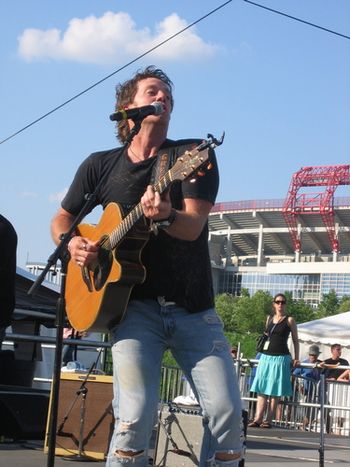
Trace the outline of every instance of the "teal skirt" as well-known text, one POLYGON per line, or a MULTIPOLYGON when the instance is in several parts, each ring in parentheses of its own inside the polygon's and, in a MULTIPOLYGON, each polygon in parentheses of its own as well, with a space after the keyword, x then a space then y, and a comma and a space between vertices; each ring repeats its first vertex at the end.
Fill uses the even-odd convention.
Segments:
POLYGON ((273 356, 262 354, 259 361, 253 383, 250 390, 257 393, 272 396, 288 396, 292 395, 291 374, 291 356, 287 355, 273 356))

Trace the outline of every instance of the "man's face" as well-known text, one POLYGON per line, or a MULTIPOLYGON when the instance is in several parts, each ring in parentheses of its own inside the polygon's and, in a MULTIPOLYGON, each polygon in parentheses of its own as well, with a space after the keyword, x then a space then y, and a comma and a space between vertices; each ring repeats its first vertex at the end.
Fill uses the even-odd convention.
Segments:
POLYGON ((312 354, 309 354, 309 359, 310 363, 315 363, 317 360, 317 356, 312 354))
POLYGON ((341 356, 342 352, 342 350, 340 346, 338 346, 334 347, 331 351, 332 357, 335 361, 336 360, 341 356))
POLYGON ((172 99, 169 87, 162 81, 156 78, 151 77, 149 78, 143 79, 138 82, 137 90, 133 102, 129 106, 130 108, 135 107, 139 107, 149 105, 155 102, 161 102, 165 111, 159 116, 152 115, 147 117, 144 121, 151 122, 162 122, 167 125, 169 124, 172 107, 172 99))

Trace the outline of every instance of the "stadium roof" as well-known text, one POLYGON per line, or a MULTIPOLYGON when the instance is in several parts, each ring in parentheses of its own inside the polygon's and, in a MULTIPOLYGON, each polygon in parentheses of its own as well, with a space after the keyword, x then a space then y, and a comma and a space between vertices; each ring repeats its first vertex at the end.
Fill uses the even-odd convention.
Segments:
MULTIPOLYGON (((264 256, 294 254, 293 244, 282 210, 284 200, 279 199, 269 200, 254 200, 216 203, 209 216, 210 242, 221 244, 225 249, 229 236, 231 241, 232 254, 239 256, 253 256, 257 254, 260 229, 263 233, 264 256)), ((301 231, 302 254, 319 255, 333 254, 326 227, 319 213, 298 214, 298 221, 301 231)), ((350 197, 339 197, 334 199, 334 218, 338 233, 341 255, 350 253, 350 197)))

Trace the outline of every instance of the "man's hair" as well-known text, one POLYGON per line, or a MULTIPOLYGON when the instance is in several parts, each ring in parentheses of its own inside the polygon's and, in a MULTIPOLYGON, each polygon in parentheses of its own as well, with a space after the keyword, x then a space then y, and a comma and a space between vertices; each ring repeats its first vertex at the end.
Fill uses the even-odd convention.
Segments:
MULTIPOLYGON (((172 94, 173 84, 169 77, 161 70, 152 65, 137 71, 132 78, 116 86, 116 100, 115 111, 123 109, 131 103, 132 103, 136 94, 138 87, 138 82, 144 79, 151 78, 156 78, 164 82, 168 86, 171 96, 171 110, 173 107, 174 103, 172 94)), ((123 120, 117 123, 117 136, 120 141, 124 143, 129 132, 129 126, 127 120, 123 120)))
POLYGON ((331 350, 332 350, 337 347, 339 347, 341 349, 342 348, 341 345, 336 343, 337 344, 332 344, 331 346, 331 350))

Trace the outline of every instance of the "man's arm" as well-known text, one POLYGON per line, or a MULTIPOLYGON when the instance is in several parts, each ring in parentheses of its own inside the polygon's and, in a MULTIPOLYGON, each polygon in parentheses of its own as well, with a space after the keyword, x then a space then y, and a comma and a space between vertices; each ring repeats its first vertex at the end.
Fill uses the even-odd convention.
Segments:
POLYGON ((337 381, 349 381, 350 379, 350 370, 345 370, 337 379, 337 381))
POLYGON ((193 241, 197 239, 201 233, 207 221, 212 205, 210 202, 198 199, 185 199, 183 203, 183 209, 176 212, 176 220, 167 228, 165 230, 169 235, 182 240, 193 241))
POLYGON ((64 233, 68 232, 74 220, 74 216, 67 211, 62 208, 60 208, 57 212, 53 218, 51 222, 51 234, 52 238, 56 245, 58 245, 60 241, 60 236, 64 233))

